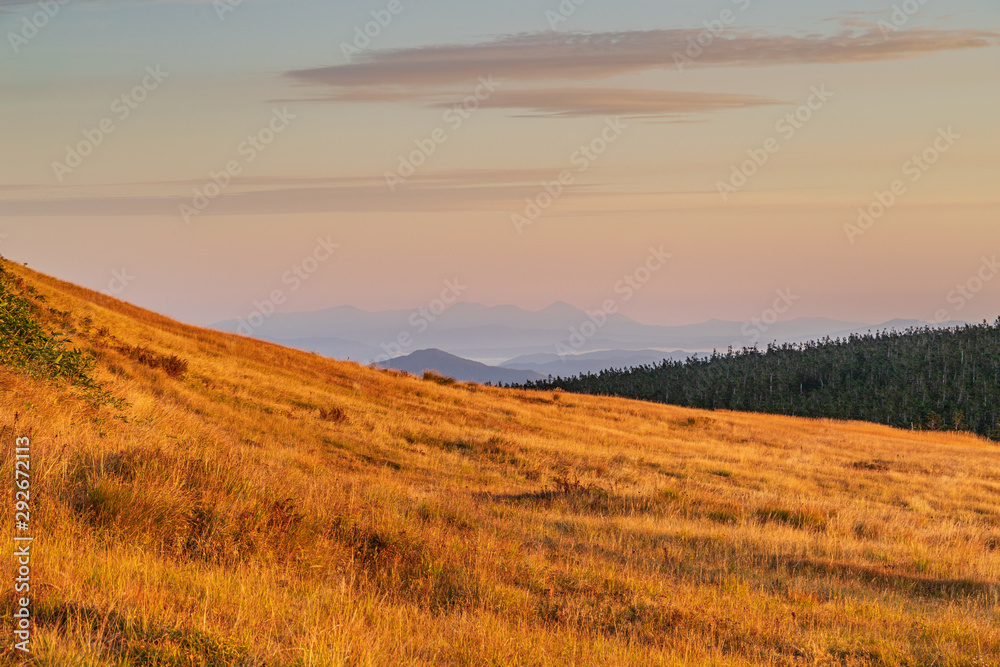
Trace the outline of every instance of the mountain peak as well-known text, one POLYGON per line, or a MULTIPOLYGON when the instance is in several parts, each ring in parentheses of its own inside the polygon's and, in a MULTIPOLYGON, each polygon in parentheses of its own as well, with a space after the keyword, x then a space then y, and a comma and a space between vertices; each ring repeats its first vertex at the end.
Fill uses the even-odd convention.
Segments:
POLYGON ((431 371, 462 381, 499 384, 504 383, 522 383, 528 380, 535 380, 543 378, 541 374, 533 371, 495 367, 460 357, 436 348, 428 348, 415 351, 410 354, 394 358, 378 364, 381 368, 390 368, 419 375, 431 371))

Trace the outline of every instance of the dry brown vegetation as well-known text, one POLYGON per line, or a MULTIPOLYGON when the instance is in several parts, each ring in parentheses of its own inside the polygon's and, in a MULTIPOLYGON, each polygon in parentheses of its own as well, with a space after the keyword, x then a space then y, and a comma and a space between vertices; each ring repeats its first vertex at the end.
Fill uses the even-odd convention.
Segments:
MULTIPOLYGON (((39 665, 896 665, 1000 665, 1000 448, 975 437, 902 431, 872 425, 693 410, 616 399, 482 387, 380 371, 182 324, 6 263, 61 313, 73 342, 97 356, 94 379, 123 404, 100 403, 73 386, 0 370, 3 479, 11 480, 14 435, 32 437, 33 596, 37 621, 33 662, 39 665), (172 373, 147 359, 186 360, 186 373, 172 373)), ((9 646, 11 590, 4 584, 4 644, 9 646)), ((12 526, 12 508, 4 503, 4 525, 12 526)), ((16 661, 8 649, 0 663, 16 661)))

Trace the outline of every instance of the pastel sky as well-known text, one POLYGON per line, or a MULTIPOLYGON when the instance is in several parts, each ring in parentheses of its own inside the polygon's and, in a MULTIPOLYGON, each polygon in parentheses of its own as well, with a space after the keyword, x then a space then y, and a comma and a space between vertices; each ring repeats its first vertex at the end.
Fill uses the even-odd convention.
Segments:
POLYGON ((590 310, 615 297, 615 284, 644 264, 653 246, 672 256, 620 310, 650 324, 681 324, 711 319, 748 320, 770 307, 780 289, 798 297, 785 318, 819 316, 876 323, 893 318, 994 320, 1000 313, 998 213, 1000 209, 1000 5, 994 0, 793 2, 789 0, 523 0, 209 1, 69 0, 63 4, 0 0, 0 255, 195 324, 243 316, 278 289, 286 312, 349 304, 368 310, 422 307, 439 295, 447 279, 463 284, 462 301, 540 309, 559 300, 590 310))

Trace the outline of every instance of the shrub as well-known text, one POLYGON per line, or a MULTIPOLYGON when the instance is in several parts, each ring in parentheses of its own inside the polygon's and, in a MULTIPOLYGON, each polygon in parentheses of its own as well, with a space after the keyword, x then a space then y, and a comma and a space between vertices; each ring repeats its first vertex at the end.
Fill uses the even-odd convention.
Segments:
POLYGON ((37 375, 51 379, 67 379, 73 384, 96 389, 96 385, 90 376, 94 361, 92 356, 78 348, 68 349, 64 345, 73 342, 62 333, 49 331, 39 321, 39 307, 24 296, 10 290, 10 285, 17 285, 19 281, 12 281, 4 271, 0 268, 0 364, 12 367, 32 375, 37 375))
POLYGON ((162 369, 172 378, 183 378, 188 369, 188 361, 174 355, 160 355, 145 347, 124 345, 117 348, 117 350, 137 362, 154 369, 162 369))
POLYGON ((423 379, 440 385, 447 386, 456 384, 456 380, 450 377, 444 376, 434 371, 426 371, 423 375, 423 379))
POLYGON ((330 408, 320 408, 320 419, 331 422, 340 423, 346 421, 347 416, 344 410, 338 407, 332 407, 330 408))

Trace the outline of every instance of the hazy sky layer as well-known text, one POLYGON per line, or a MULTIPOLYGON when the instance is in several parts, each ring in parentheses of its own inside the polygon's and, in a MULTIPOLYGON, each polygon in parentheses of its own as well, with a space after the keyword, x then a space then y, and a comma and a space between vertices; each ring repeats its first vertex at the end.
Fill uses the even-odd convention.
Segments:
POLYGON ((461 300, 539 309, 559 299, 590 310, 613 298, 624 313, 647 323, 677 324, 710 319, 750 320, 772 306, 780 289, 797 297, 784 317, 819 316, 874 322, 896 318, 991 320, 1000 315, 997 166, 1000 162, 1000 6, 993 0, 801 3, 789 0, 489 2, 382 0, 350 3, 290 0, 204 1, 70 0, 64 4, 0 0, 0 255, 196 324, 245 316, 278 290, 285 312, 349 304, 369 310, 426 306, 450 279, 465 286, 461 300), (672 255, 664 268, 645 274, 650 247, 672 255), (647 278, 628 300, 614 289, 625 276, 647 278))

